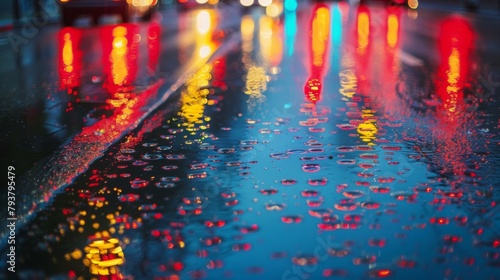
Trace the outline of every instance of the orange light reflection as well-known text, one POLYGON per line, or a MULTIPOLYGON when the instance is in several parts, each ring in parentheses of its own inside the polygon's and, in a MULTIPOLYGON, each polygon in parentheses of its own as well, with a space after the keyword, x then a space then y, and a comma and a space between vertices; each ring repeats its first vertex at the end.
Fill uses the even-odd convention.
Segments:
POLYGON ((59 68, 58 66, 60 88, 70 90, 76 87, 80 86, 81 62, 81 53, 79 49, 79 44, 82 36, 82 32, 79 29, 67 27, 62 29, 59 33, 59 68))
POLYGON ((328 7, 324 5, 317 5, 314 10, 311 22, 311 35, 309 47, 310 47, 310 75, 304 87, 304 93, 307 100, 313 103, 318 102, 321 98, 323 77, 327 63, 327 52, 330 35, 330 11, 328 7))
POLYGON ((104 85, 108 92, 112 94, 119 92, 129 92, 136 77, 137 70, 138 50, 138 43, 140 39, 138 24, 122 24, 124 25, 102 27, 101 38, 103 45, 103 61, 104 71, 107 79, 104 85))

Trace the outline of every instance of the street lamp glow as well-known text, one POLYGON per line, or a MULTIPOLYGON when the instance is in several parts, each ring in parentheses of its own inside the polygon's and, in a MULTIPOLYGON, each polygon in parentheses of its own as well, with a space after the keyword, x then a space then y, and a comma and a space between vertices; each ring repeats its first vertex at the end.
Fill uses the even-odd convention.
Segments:
POLYGON ((261 7, 266 7, 272 4, 273 1, 271 0, 258 0, 259 5, 263 6, 261 7))
POLYGON ((240 0, 241 5, 248 7, 254 4, 254 0, 240 0))
POLYGON ((196 23, 198 33, 202 34, 206 34, 210 29, 211 25, 211 20, 209 12, 205 10, 202 10, 197 14, 196 23))
POLYGON ((412 9, 417 9, 419 4, 418 0, 409 0, 408 2, 408 6, 412 9))
POLYGON ((204 4, 208 2, 208 0, 197 0, 195 1, 199 4, 204 4))
POLYGON ((271 17, 277 17, 281 15, 283 11, 283 7, 282 5, 278 5, 274 3, 266 7, 266 14, 271 17))
POLYGON ((199 50, 199 56, 202 58, 207 58, 212 52, 212 50, 210 46, 209 45, 206 45, 202 46, 199 50))
POLYGON ((388 24, 387 22, 388 27, 387 36, 387 42, 389 46, 389 47, 394 48, 396 45, 398 41, 399 21, 396 15, 392 14, 388 16, 388 24))

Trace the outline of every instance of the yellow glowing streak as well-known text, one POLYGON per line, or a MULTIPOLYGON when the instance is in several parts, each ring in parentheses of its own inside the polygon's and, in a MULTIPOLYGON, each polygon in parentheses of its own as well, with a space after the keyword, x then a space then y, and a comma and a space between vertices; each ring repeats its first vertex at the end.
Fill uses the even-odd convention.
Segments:
POLYGON ((204 4, 208 2, 208 0, 196 0, 196 2, 200 4, 204 4))
POLYGON ((388 18, 388 26, 387 39, 387 43, 389 47, 394 48, 396 45, 398 41, 398 37, 399 23, 398 19, 395 15, 391 14, 388 18))
POLYGON ((184 126, 192 127, 201 121, 203 117, 205 107, 208 101, 207 97, 210 91, 205 88, 209 83, 212 77, 210 73, 212 69, 210 65, 204 65, 203 67, 186 81, 186 89, 182 93, 181 101, 182 103, 180 115, 184 117, 185 121, 184 126))
POLYGON ((254 32, 255 26, 253 18, 249 15, 245 15, 242 19, 241 24, 241 33, 243 38, 245 39, 252 38, 254 32))
POLYGON ((363 54, 369 42, 369 15, 365 12, 359 13, 357 25, 358 39, 358 53, 363 54))
POLYGON ((202 10, 201 12, 200 10, 196 17, 196 28, 198 33, 200 34, 204 34, 208 33, 211 28, 211 17, 210 13, 206 10, 202 10))
POLYGON ((362 123, 358 124, 357 128, 357 132, 358 132, 362 141, 365 142, 369 144, 373 144, 372 141, 376 139, 376 135, 378 131, 378 129, 375 124, 376 120, 374 119, 374 115, 372 110, 363 110, 362 113, 362 117, 367 120, 362 123))
POLYGON ((73 65, 74 57, 72 49, 72 43, 71 38, 69 33, 65 33, 64 36, 64 44, 62 53, 63 55, 63 62, 65 66, 64 69, 65 72, 70 73, 73 71, 73 65))
POLYGON ((200 58, 206 58, 210 56, 213 52, 214 48, 214 44, 212 41, 212 34, 215 18, 215 13, 211 10, 203 10, 199 11, 196 17, 196 30, 197 34, 196 39, 197 53, 200 58))
POLYGON ((318 9, 312 23, 312 40, 313 62, 313 66, 322 66, 324 63, 323 59, 325 51, 326 51, 327 41, 329 37, 329 32, 330 16, 329 9, 323 7, 318 9))
POLYGON ((127 32, 125 27, 120 26, 114 28, 112 33, 114 38, 112 44, 112 50, 110 55, 111 67, 111 71, 114 85, 123 85, 128 74, 128 71, 126 61, 126 57, 128 50, 127 46, 128 40, 124 37, 127 32))
POLYGON ((262 95, 262 91, 263 92, 268 89, 267 88, 267 79, 265 71, 262 67, 252 66, 248 71, 247 75, 246 84, 246 88, 245 93, 249 95, 258 99, 261 99, 262 95))
POLYGON ((272 27, 273 21, 270 17, 266 16, 264 16, 260 19, 259 26, 260 26, 259 35, 260 48, 262 57, 265 63, 268 64, 271 57, 272 47, 272 41, 273 31, 272 27))
POLYGON ((252 61, 250 54, 253 49, 253 37, 254 33, 255 25, 253 18, 249 15, 244 15, 241 21, 241 26, 242 46, 243 56, 242 61, 244 62, 246 69, 251 62, 251 59, 252 61))
POLYGON ((450 85, 455 85, 457 84, 460 77, 460 59, 458 50, 455 48, 453 48, 451 53, 448 59, 449 69, 447 73, 448 78, 447 80, 450 85))
POLYGON ((458 92, 460 88, 458 84, 460 77, 460 56, 458 50, 454 47, 448 59, 449 71, 447 71, 447 79, 448 85, 446 89, 449 96, 447 97, 449 98, 445 103, 445 109, 452 113, 455 113, 457 108, 457 102, 458 92))

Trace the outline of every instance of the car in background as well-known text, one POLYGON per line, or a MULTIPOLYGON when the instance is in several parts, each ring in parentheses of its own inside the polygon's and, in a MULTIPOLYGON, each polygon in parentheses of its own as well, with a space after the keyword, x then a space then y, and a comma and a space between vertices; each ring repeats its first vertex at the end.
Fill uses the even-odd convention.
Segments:
POLYGON ((97 23, 100 17, 106 15, 120 15, 123 22, 129 22, 135 15, 146 20, 150 19, 152 15, 159 5, 157 0, 58 0, 62 18, 62 21, 65 26, 73 25, 76 18, 83 15, 88 16, 92 19, 93 23, 97 23))

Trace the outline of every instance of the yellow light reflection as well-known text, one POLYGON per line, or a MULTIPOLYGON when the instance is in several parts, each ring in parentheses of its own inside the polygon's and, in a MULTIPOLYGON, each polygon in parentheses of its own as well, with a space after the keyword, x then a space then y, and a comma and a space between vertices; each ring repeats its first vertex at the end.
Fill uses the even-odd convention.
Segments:
POLYGON ((267 76, 264 68, 256 66, 252 66, 248 71, 246 81, 246 88, 245 93, 251 96, 256 99, 261 100, 263 97, 262 92, 267 91, 267 76))
POLYGON ((200 10, 196 15, 196 43, 197 53, 199 58, 207 58, 212 54, 215 49, 214 42, 212 41, 212 37, 215 25, 216 16, 215 11, 211 10, 200 10))
POLYGON ((132 4, 135 8, 136 7, 146 8, 157 4, 157 0, 127 0, 127 2, 132 4))
POLYGON ((313 65, 320 67, 324 65, 323 59, 327 47, 327 43, 329 36, 330 13, 328 8, 321 7, 317 10, 316 15, 313 20, 312 27, 312 41, 313 61, 313 65))
POLYGON ((363 122, 358 124, 357 129, 357 131, 360 136, 361 140, 369 145, 376 145, 372 142, 376 139, 376 135, 378 131, 378 129, 376 125, 376 116, 374 116, 374 112, 371 110, 362 110, 362 116, 364 120, 363 122))
POLYGON ((388 26, 387 39, 387 43, 389 47, 394 48, 397 44, 398 40, 399 26, 399 20, 397 16, 391 13, 388 17, 388 23, 387 21, 388 26))
POLYGON ((364 54, 369 43, 370 26, 370 22, 369 16, 367 12, 361 12, 358 17, 357 27, 358 41, 358 48, 357 50, 359 54, 364 54))
POLYGON ((273 3, 266 7, 266 14, 271 17, 276 17, 280 16, 283 12, 283 4, 280 2, 276 3, 273 3))
POLYGON ((111 69, 113 81, 114 85, 124 85, 128 74, 128 69, 126 61, 126 57, 128 50, 128 41, 126 37, 127 31, 126 27, 119 26, 114 28, 112 33, 113 39, 112 46, 112 50, 110 55, 111 69))
MULTIPOLYGON (((107 276, 111 275, 117 279, 123 279, 118 270, 118 266, 124 263, 124 254, 122 248, 118 239, 114 238, 107 238, 103 239, 97 239, 87 246, 86 246, 84 250, 86 254, 82 264, 89 267, 91 274, 101 276, 107 276)), ((76 250, 70 254, 73 259, 80 259, 82 253, 76 250)), ((97 233, 95 237, 99 236, 97 233)))
POLYGON ((242 49, 244 58, 243 62, 246 64, 249 62, 244 59, 251 60, 249 56, 253 49, 253 36, 255 28, 255 24, 253 18, 249 15, 244 15, 241 21, 241 25, 242 45, 242 49))
POLYGON ((211 27, 211 15, 209 11, 207 10, 202 10, 200 11, 199 11, 196 17, 196 29, 199 34, 205 34, 210 31, 211 27))
POLYGON ((408 6, 412 9, 417 9, 419 4, 418 0, 408 0, 408 6))
POLYGON ((344 69, 339 72, 340 84, 341 88, 340 86, 339 92, 344 96, 350 99, 353 97, 356 92, 357 88, 357 78, 353 70, 349 69, 344 69))
POLYGON ((73 47, 70 33, 69 32, 64 34, 63 39, 64 37, 64 42, 62 54, 63 56, 64 70, 65 72, 70 73, 74 70, 73 66, 74 56, 73 51, 73 47))
POLYGON ((458 84, 460 77, 460 56, 459 52, 457 48, 453 48, 449 57, 448 58, 448 63, 449 69, 446 74, 447 74, 447 80, 448 84, 446 90, 447 91, 449 100, 447 100, 444 104, 446 110, 451 113, 455 113, 457 110, 457 101, 460 88, 458 84))
POLYGON ((273 22, 272 18, 271 18, 267 16, 264 16, 260 19, 259 24, 259 39, 261 54, 264 61, 264 63, 268 63, 271 58, 272 54, 272 47, 273 27, 272 29, 273 22))
POLYGON ((241 32, 243 39, 248 39, 246 40, 253 38, 253 34, 254 32, 255 26, 253 18, 249 15, 246 15, 242 18, 241 23, 241 32))
POLYGON ((208 102, 207 97, 210 91, 206 88, 209 84, 209 82, 212 78, 211 72, 212 68, 210 65, 205 65, 186 81, 186 89, 182 92, 181 101, 182 105, 179 115, 185 118, 183 125, 189 127, 194 127, 195 124, 202 124, 205 106, 208 102))
POLYGON ((203 45, 205 46, 201 46, 199 50, 198 55, 202 58, 207 58, 212 53, 212 49, 211 46, 207 45, 203 45))

